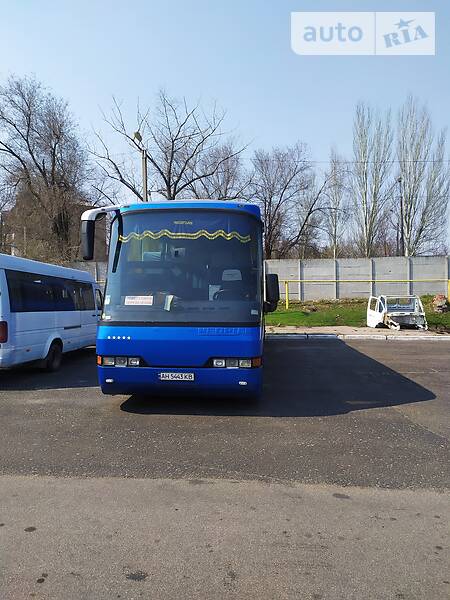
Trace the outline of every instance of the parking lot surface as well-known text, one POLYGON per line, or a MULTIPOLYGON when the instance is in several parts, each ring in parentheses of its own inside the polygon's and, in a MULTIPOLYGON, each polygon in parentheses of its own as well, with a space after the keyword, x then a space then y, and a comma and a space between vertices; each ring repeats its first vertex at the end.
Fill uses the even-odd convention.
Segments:
POLYGON ((89 349, 67 357, 60 373, 44 374, 29 368, 0 373, 0 556, 1 598, 315 598, 447 598, 450 592, 448 565, 449 513, 450 365, 448 344, 439 342, 331 341, 267 339, 264 396, 259 402, 188 398, 107 397, 96 386, 94 351, 89 349))

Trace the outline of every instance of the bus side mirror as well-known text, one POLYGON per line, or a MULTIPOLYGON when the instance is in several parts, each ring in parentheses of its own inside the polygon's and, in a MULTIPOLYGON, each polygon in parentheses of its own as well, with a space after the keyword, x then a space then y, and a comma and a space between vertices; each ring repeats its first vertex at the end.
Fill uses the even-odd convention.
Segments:
POLYGON ((81 223, 81 248, 82 256, 84 260, 92 260, 94 255, 95 226, 95 220, 83 220, 81 223))
POLYGON ((264 306, 265 312, 274 312, 277 308, 278 303, 280 299, 279 282, 277 274, 266 274, 266 300, 264 306))

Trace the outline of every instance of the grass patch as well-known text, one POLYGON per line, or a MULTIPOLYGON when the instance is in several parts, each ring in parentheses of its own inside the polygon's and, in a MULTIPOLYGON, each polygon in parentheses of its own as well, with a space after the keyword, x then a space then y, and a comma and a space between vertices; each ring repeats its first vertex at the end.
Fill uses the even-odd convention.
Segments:
MULTIPOLYGON (((342 326, 365 327, 366 321, 367 299, 346 299, 348 300, 331 301, 327 300, 303 302, 290 302, 290 308, 286 311, 283 301, 280 301, 279 308, 273 313, 266 315, 266 324, 274 326, 299 326, 308 327, 331 326, 342 326)), ((439 314, 433 312, 432 302, 433 296, 429 295, 422 297, 428 323, 431 330, 446 332, 450 332, 450 312, 439 314)))
POLYGON ((428 320, 429 329, 440 332, 445 332, 450 333, 450 311, 441 314, 433 312, 432 300, 433 300, 434 295, 426 295, 421 297, 424 307, 426 314, 427 322, 428 320))

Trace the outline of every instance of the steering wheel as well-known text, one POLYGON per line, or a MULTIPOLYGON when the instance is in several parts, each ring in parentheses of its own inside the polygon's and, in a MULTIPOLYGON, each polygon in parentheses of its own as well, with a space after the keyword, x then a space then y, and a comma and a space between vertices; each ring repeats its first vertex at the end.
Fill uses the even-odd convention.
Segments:
POLYGON ((224 289, 220 289, 213 294, 213 299, 214 301, 227 299, 223 296, 229 293, 229 290, 224 289))
POLYGON ((213 300, 217 301, 224 300, 245 300, 249 298, 248 292, 242 291, 237 292, 236 290, 222 289, 216 291, 213 296, 213 300))

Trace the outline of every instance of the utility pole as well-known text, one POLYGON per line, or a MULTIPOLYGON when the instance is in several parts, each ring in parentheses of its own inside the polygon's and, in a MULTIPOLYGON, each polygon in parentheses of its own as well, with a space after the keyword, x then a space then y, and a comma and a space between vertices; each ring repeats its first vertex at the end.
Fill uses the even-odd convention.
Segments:
POLYGON ((143 148, 142 151, 142 168, 143 190, 143 196, 144 202, 148 202, 148 179, 147 156, 147 152, 145 148, 143 148))
POLYGON ((404 229, 404 205, 403 196, 402 181, 402 177, 399 177, 398 180, 400 195, 400 248, 401 256, 405 256, 405 250, 404 229))
POLYGON ((149 202, 148 189, 148 156, 146 148, 142 145, 142 136, 139 131, 135 131, 133 135, 134 139, 136 139, 139 144, 139 148, 141 152, 142 162, 142 174, 143 196, 143 202, 149 202))

